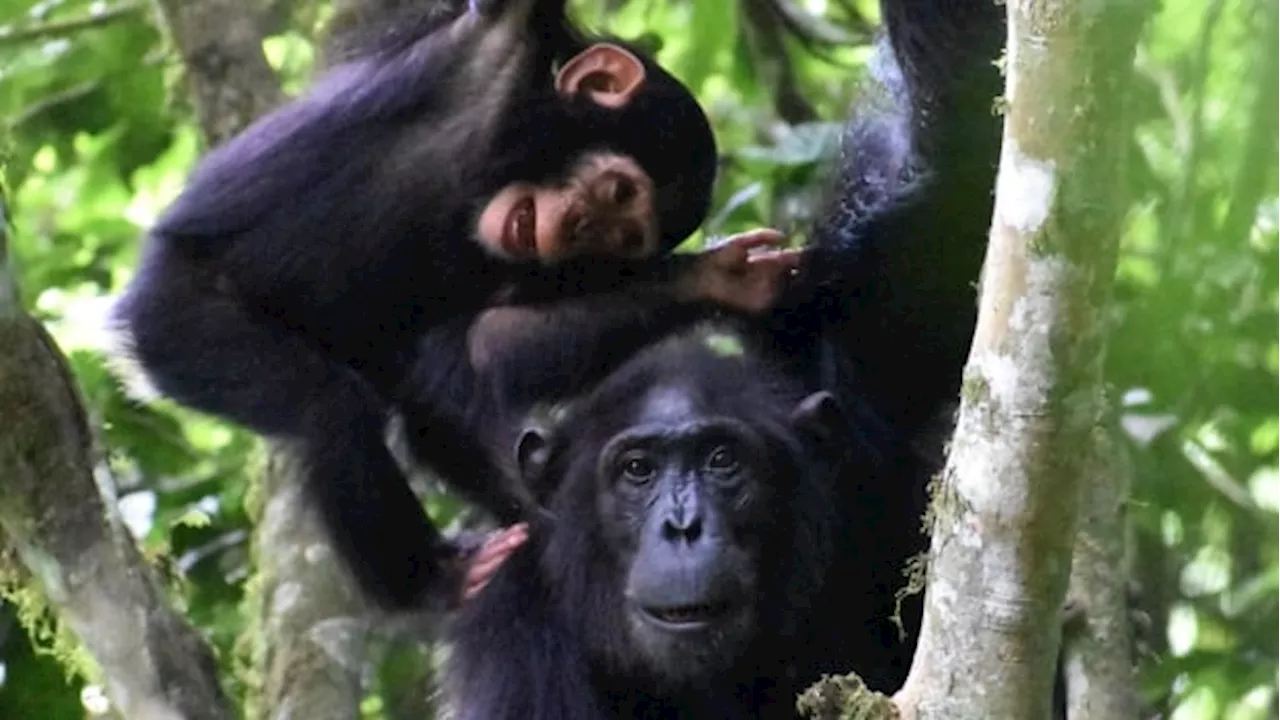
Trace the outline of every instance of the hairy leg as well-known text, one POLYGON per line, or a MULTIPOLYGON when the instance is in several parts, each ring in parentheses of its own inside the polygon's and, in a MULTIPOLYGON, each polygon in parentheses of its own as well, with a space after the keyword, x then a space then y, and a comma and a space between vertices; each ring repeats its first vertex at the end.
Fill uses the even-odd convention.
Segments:
POLYGON ((161 251, 152 254, 141 269, 139 279, 114 313, 126 328, 128 349, 160 392, 186 405, 293 444, 302 462, 307 498, 316 505, 342 556, 366 591, 385 605, 398 608, 414 607, 430 597, 454 597, 461 580, 462 565, 423 511, 384 442, 386 405, 360 375, 329 357, 295 331, 278 326, 256 308, 213 285, 203 284, 191 268, 161 251))

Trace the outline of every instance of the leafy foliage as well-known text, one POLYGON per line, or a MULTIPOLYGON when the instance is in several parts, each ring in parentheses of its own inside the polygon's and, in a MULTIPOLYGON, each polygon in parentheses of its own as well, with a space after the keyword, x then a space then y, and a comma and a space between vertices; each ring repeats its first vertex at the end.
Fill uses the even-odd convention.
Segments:
MULTIPOLYGON (((1119 397, 1136 470, 1131 510, 1140 606, 1153 620, 1140 677, 1147 700, 1175 718, 1274 718, 1277 699, 1277 511, 1280 506, 1277 316, 1278 204, 1276 184, 1276 5, 1269 0, 1166 0, 1140 47, 1129 182, 1131 194, 1119 268, 1109 375, 1119 397)), ((151 5, 133 0, 0 0, 0 113, 9 131, 6 176, 14 206, 14 244, 24 301, 50 328, 69 357, 102 434, 130 526, 175 582, 174 590, 232 672, 236 638, 248 626, 241 602, 248 568, 246 503, 257 450, 248 434, 163 403, 144 405, 129 399, 107 370, 102 354, 101 311, 131 273, 142 231, 175 194, 202 147, 183 90, 181 65, 155 24, 151 5)), ((868 56, 866 28, 874 24, 875 2, 770 0, 577 0, 578 16, 624 37, 661 37, 660 59, 693 87, 711 114, 726 157, 708 233, 727 233, 765 224, 800 233, 817 208, 820 171, 834 148, 839 124, 868 56), (807 35, 789 32, 798 16, 807 35)), ((82 717, 81 683, 38 652, 0 606, 0 717, 82 717)), ((273 9, 266 54, 292 92, 304 83, 315 53, 309 39, 328 3, 301 0, 254 4, 273 9)), ((431 510, 440 517, 456 513, 457 503, 441 497, 431 510)))

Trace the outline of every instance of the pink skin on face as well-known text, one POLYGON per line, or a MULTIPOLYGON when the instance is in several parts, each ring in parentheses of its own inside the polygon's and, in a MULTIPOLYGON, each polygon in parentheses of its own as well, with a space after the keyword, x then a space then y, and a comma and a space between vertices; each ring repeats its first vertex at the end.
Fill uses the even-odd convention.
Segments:
POLYGON ((609 154, 591 156, 578 163, 570 172, 566 184, 550 187, 520 181, 504 187, 487 204, 478 219, 476 227, 477 240, 491 253, 504 260, 553 262, 585 250, 624 257, 646 257, 657 251, 656 228, 653 221, 652 182, 631 158, 609 154), (586 237, 575 237, 575 225, 585 220, 593 227, 586 237))
POLYGON ((477 229, 479 238, 483 245, 502 258, 517 261, 555 258, 562 253, 563 226, 570 199, 567 190, 549 189, 526 183, 517 183, 502 189, 489 203, 480 216, 477 229))

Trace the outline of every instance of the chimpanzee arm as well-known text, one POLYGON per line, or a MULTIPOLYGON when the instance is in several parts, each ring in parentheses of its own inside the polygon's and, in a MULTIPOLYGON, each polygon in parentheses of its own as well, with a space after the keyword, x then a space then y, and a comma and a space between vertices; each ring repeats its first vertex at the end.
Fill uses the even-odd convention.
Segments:
POLYGON ((882 45, 872 68, 880 88, 855 102, 856 112, 846 131, 832 203, 817 228, 795 293, 779 304, 779 315, 788 331, 803 335, 825 324, 847 339, 848 349, 880 396, 878 405, 889 413, 916 412, 955 392, 976 314, 975 288, 990 226, 1000 127, 992 109, 1001 85, 994 63, 1004 37, 1003 12, 989 0, 959 0, 941 3, 924 0, 886 0, 883 4, 889 46, 882 45))
POLYGON ((522 519, 532 506, 521 486, 502 473, 492 456, 487 451, 483 434, 485 418, 492 417, 497 411, 487 387, 467 357, 467 329, 473 316, 469 315, 432 330, 417 342, 414 360, 397 393, 397 407, 404 421, 404 434, 414 460, 430 469, 473 502, 493 514, 500 523, 507 525, 522 519))
POLYGON ((589 660, 583 654, 584 643, 575 641, 579 628, 566 627, 559 613, 550 604, 554 593, 546 589, 539 592, 544 575, 539 569, 537 541, 533 538, 511 556, 483 592, 466 602, 459 613, 488 620, 479 622, 469 617, 459 618, 458 625, 467 636, 455 645, 447 669, 456 720, 602 720, 606 717, 589 676, 589 660), (504 661, 493 662, 493 653, 500 653, 504 661))
POLYGON ((1003 15, 984 0, 938 3, 927 0, 889 0, 883 3, 887 34, 871 64, 876 85, 855 101, 855 113, 846 130, 831 205, 816 229, 810 261, 806 263, 807 287, 838 285, 840 299, 869 285, 893 285, 911 289, 911 297, 956 300, 956 287, 972 284, 985 247, 999 143, 999 124, 991 109, 1000 89, 1000 77, 993 63, 1004 38, 1003 15))
POLYGON ((164 245, 149 246, 133 283, 114 311, 125 323, 125 356, 133 355, 160 392, 189 407, 219 415, 296 447, 306 497, 313 502, 333 536, 338 552, 372 595, 391 607, 415 607, 426 599, 454 597, 462 579, 451 562, 455 554, 427 518, 384 443, 387 405, 370 384, 351 368, 324 354, 307 338, 265 318, 234 297, 209 292, 189 266, 164 245))
POLYGON ((787 236, 771 228, 760 228, 725 238, 709 249, 695 254, 688 253, 637 260, 608 257, 581 257, 550 267, 535 267, 493 299, 493 305, 535 304, 595 294, 633 295, 645 299, 642 304, 661 304, 664 295, 668 303, 713 302, 725 307, 751 312, 759 312, 773 307, 800 264, 801 251, 780 248, 787 236))
POLYGON ((561 301, 553 304, 493 308, 482 313, 472 325, 466 341, 470 360, 490 385, 498 389, 508 406, 522 413, 541 401, 575 397, 640 349, 693 320, 713 316, 714 304, 700 301, 674 301, 662 291, 639 289, 561 301))

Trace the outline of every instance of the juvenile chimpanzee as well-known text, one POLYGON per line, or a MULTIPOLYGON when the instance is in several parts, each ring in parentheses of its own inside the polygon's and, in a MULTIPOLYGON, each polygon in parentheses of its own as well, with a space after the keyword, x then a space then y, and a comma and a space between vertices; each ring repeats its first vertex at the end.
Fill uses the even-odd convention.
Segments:
MULTIPOLYGON (((394 607, 416 606, 426 597, 449 597, 457 586, 458 554, 426 517, 384 443, 385 416, 421 333, 507 297, 562 295, 650 280, 649 289, 677 299, 709 298, 756 308, 769 304, 775 291, 756 292, 758 277, 779 277, 791 261, 781 252, 747 262, 745 247, 777 242, 769 233, 748 236, 721 253, 644 263, 566 262, 572 256, 599 254, 635 259, 664 253, 696 228, 707 210, 717 154, 707 120, 688 91, 648 58, 615 42, 585 43, 564 16, 564 0, 510 0, 452 14, 416 10, 407 2, 370 45, 327 71, 306 94, 264 118, 204 158, 184 191, 153 227, 135 278, 115 310, 126 361, 134 361, 158 391, 186 405, 301 444, 310 489, 344 557, 373 596, 394 607)), ((465 467, 474 496, 508 524, 521 516, 520 498, 478 465, 465 467)), ((448 471, 462 453, 443 435, 416 444, 420 460, 448 471)), ((437 349, 443 363, 468 350, 461 344, 437 349)))
MULTIPOLYGON (((567 402, 540 427, 507 429, 516 467, 551 512, 457 617, 447 678, 457 718, 480 720, 574 718, 794 718, 795 694, 823 674, 855 670, 875 689, 892 692, 906 676, 919 618, 918 598, 906 598, 900 610, 905 640, 893 621, 908 559, 924 547, 925 483, 936 464, 946 412, 954 404, 976 312, 974 288, 985 246, 999 134, 991 108, 1001 83, 993 63, 1004 35, 1001 10, 988 0, 881 0, 891 48, 874 66, 888 97, 861 103, 847 133, 832 207, 817 228, 801 276, 768 319, 726 318, 696 322, 619 361, 593 389, 573 386, 576 369, 595 366, 614 353, 613 306, 598 304, 596 335, 556 320, 558 312, 587 313, 576 299, 520 312, 545 315, 540 329, 480 347, 483 360, 507 374, 495 394, 511 393, 515 408, 567 402), (562 344, 566 335, 577 343, 558 386, 528 350, 562 344)), ((511 309, 495 309, 472 328, 473 338, 483 339, 511 309)))

